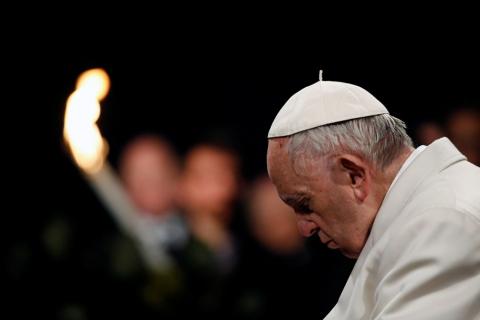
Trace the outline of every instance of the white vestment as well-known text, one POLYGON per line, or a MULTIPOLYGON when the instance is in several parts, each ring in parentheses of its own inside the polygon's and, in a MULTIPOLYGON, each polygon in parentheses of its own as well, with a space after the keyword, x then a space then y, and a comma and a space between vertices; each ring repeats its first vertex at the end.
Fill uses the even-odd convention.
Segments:
POLYGON ((371 232, 336 306, 325 319, 355 320, 360 319, 412 319, 447 320, 480 319, 480 169, 467 161, 447 138, 442 138, 429 145, 401 170, 387 193, 374 222, 371 232))

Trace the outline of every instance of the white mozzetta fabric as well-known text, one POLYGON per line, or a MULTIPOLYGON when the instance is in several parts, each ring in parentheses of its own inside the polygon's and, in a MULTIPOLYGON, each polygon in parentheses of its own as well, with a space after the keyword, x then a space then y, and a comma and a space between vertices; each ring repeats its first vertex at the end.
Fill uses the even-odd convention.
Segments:
POLYGON ((360 319, 399 319, 460 320, 480 319, 480 169, 469 162, 464 157, 446 137, 434 142, 419 153, 398 177, 385 197, 377 215, 370 234, 337 304, 325 319, 355 320, 360 319))

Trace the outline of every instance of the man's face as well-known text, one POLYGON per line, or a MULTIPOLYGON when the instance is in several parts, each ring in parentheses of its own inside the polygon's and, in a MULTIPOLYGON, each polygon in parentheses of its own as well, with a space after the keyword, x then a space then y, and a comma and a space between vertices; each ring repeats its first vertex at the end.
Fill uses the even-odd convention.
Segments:
POLYGON ((365 210, 352 191, 351 181, 347 174, 338 169, 325 157, 305 162, 301 171, 296 170, 284 146, 286 138, 269 140, 269 146, 267 156, 268 171, 281 199, 295 210, 298 228, 301 234, 306 237, 317 234, 323 243, 332 249, 338 249, 345 255, 352 258, 358 257, 368 236, 368 229, 361 227, 364 223, 359 223, 365 210))
POLYGON ((199 212, 215 215, 224 215, 231 211, 231 207, 238 193, 237 164, 237 159, 231 154, 220 149, 206 146, 199 146, 187 156, 183 178, 182 189, 182 194, 183 204, 190 213, 199 212))

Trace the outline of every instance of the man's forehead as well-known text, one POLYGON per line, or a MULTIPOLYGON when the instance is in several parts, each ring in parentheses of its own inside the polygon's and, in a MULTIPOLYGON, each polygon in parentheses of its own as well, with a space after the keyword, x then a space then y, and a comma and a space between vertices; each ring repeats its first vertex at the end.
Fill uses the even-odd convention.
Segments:
POLYGON ((287 140, 286 139, 288 138, 283 137, 281 138, 268 139, 268 149, 267 153, 269 156, 273 156, 284 151, 287 140))
POLYGON ((267 163, 270 165, 274 165, 278 163, 283 163, 288 157, 287 148, 286 146, 287 138, 283 137, 281 138, 269 139, 268 143, 267 158, 267 163))
POLYGON ((278 188, 287 182, 291 183, 293 178, 292 174, 289 161, 287 157, 277 156, 273 153, 272 156, 268 158, 267 168, 269 176, 272 181, 276 186, 278 188))

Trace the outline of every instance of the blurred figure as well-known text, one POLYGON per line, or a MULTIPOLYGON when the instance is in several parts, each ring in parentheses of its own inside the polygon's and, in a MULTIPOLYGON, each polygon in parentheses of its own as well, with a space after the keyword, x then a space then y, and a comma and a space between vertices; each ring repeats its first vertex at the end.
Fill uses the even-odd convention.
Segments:
MULTIPOLYGON (((143 135, 136 138, 127 144, 120 158, 119 165, 119 173, 125 189, 133 204, 138 210, 133 220, 132 237, 147 270, 143 280, 138 281, 145 305, 140 307, 146 310, 148 317, 165 316, 174 316, 183 304, 184 295, 188 291, 183 280, 182 270, 177 259, 176 253, 185 249, 188 241, 188 227, 178 208, 176 199, 180 173, 180 162, 174 150, 166 140, 154 135, 143 135)), ((126 258, 122 245, 117 245, 118 249, 117 257, 123 256, 123 260, 133 259, 133 254, 126 258)))
POLYGON ((135 139, 127 145, 120 159, 120 176, 133 203, 138 209, 138 214, 136 219, 134 236, 140 245, 142 255, 150 269, 159 269, 168 267, 171 263, 168 253, 168 249, 180 247, 186 242, 187 230, 183 221, 179 216, 175 200, 180 170, 178 158, 169 144, 157 136, 144 135, 135 139))
POLYGON ((229 225, 234 214, 236 201, 239 193, 239 160, 234 152, 225 146, 210 144, 200 144, 192 149, 186 156, 184 169, 179 196, 193 236, 206 245, 214 255, 220 269, 225 272, 231 269, 234 263, 235 255, 235 246, 229 229, 229 225))
POLYGON ((304 241, 298 231, 295 216, 292 209, 280 199, 272 182, 267 176, 261 176, 255 181, 250 191, 249 204, 249 223, 253 236, 267 249, 273 253, 281 255, 286 255, 291 254, 303 249, 304 241))
POLYGON ((179 191, 179 201, 189 227, 190 235, 184 250, 177 252, 176 257, 188 291, 183 297, 184 307, 181 314, 178 314, 179 318, 194 316, 217 317, 229 317, 231 304, 229 283, 234 273, 238 258, 238 250, 237 234, 232 232, 233 220, 239 216, 238 208, 239 180, 239 159, 233 150, 224 145, 208 143, 203 143, 192 148, 186 155, 179 191))
MULTIPOLYGON (((138 210, 131 212, 132 228, 122 228, 122 222, 114 212, 110 211, 92 196, 81 202, 72 201, 73 197, 66 200, 68 211, 50 212, 40 212, 44 221, 38 231, 29 233, 30 240, 17 243, 10 254, 7 250, 8 264, 12 275, 18 274, 19 281, 5 284, 16 289, 8 294, 20 301, 31 295, 31 301, 38 301, 38 307, 32 307, 36 314, 46 314, 48 319, 76 319, 125 318, 152 319, 173 317, 178 309, 185 289, 173 254, 170 249, 182 246, 188 235, 186 226, 178 212, 175 197, 180 171, 179 162, 174 152, 167 142, 157 136, 141 136, 127 144, 120 158, 119 172, 124 190, 138 210)), ((110 174, 116 178, 116 173, 112 170, 110 174)))
POLYGON ((429 145, 434 141, 444 136, 445 134, 443 128, 437 123, 433 121, 427 121, 422 123, 417 127, 416 132, 416 143, 419 145, 429 145))
POLYGON ((142 136, 137 138, 128 144, 123 153, 120 162, 120 174, 126 188, 130 195, 133 202, 143 214, 149 214, 158 216, 175 210, 175 196, 179 174, 179 165, 178 160, 174 152, 167 142, 155 136, 142 136))
POLYGON ((448 117, 446 124, 447 135, 462 153, 467 157, 469 161, 477 165, 480 165, 480 111, 477 109, 462 108, 454 111, 448 117))

